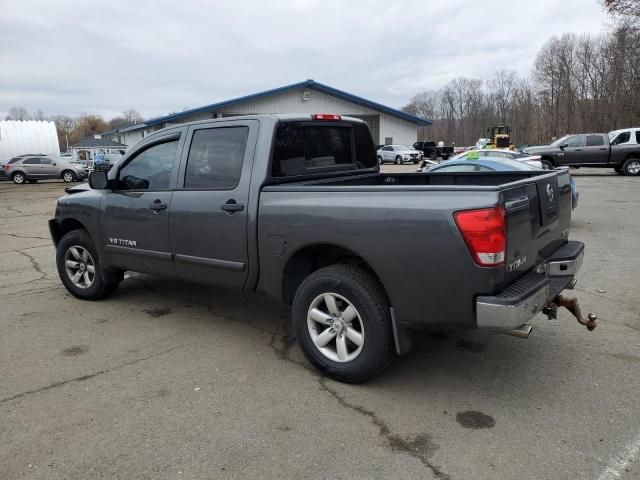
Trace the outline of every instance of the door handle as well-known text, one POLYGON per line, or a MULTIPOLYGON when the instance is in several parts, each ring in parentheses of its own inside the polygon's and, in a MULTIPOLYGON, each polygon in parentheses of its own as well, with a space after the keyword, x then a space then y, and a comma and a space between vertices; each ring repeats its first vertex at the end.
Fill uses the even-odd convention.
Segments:
POLYGON ((163 202, 159 199, 156 199, 154 202, 149 205, 149 208, 155 211, 158 211, 163 210, 167 208, 167 204, 163 202))
POLYGON ((244 204, 240 204, 235 201, 234 199, 230 199, 224 204, 220 206, 221 210, 231 213, 232 213, 244 210, 244 204))
POLYGON ((576 152, 582 151, 582 149, 578 148, 574 149, 575 153, 576 152))

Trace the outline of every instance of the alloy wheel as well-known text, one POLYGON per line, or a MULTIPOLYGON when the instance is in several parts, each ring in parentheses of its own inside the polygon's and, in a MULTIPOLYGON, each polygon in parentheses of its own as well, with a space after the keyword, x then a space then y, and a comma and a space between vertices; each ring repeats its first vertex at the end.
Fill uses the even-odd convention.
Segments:
POLYGON ((364 343, 365 335, 363 322, 358 312, 351 302, 344 297, 335 293, 325 293, 318 296, 311 302, 307 315, 307 325, 312 342, 321 354, 332 361, 343 363, 353 361, 361 353, 364 343))
POLYGON ((78 288, 85 289, 90 288, 95 279, 95 263, 89 252, 83 246, 75 245, 68 249, 65 255, 65 271, 70 281, 78 288))
POLYGON ((640 173, 640 161, 634 160, 627 165, 627 172, 632 175, 636 175, 640 173))

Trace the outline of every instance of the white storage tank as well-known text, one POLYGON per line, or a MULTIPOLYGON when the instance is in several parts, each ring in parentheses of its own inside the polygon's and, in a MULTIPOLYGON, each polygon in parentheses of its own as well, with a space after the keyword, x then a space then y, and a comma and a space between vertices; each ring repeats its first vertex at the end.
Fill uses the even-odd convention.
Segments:
POLYGON ((50 121, 22 121, 4 120, 0 122, 0 163, 4 163, 11 158, 19 155, 28 154, 43 154, 49 156, 59 156, 60 152, 57 134, 54 122, 50 121))

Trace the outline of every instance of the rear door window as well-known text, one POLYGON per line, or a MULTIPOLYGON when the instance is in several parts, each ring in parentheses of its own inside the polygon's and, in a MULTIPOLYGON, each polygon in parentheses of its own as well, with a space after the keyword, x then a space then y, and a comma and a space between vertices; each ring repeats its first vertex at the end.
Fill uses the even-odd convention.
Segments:
POLYGON ((635 133, 636 143, 639 144, 640 144, 640 130, 637 130, 635 133))
POLYGON ((236 187, 240 179, 249 130, 245 125, 238 127, 225 127, 196 130, 193 135, 187 161, 184 186, 188 189, 204 189, 229 190, 236 187))
POLYGON ((602 135, 587 135, 586 138, 586 146, 600 146, 604 145, 604 139, 602 135))
POLYGON ((28 158, 23 161, 23 164, 31 165, 35 165, 40 164, 40 158, 28 158))

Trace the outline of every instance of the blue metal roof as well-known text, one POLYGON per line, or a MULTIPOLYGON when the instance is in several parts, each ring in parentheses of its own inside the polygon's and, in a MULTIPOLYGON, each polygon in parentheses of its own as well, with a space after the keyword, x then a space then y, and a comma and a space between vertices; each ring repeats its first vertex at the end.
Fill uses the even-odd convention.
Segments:
POLYGON ((127 130, 151 126, 167 122, 204 111, 220 109, 232 105, 252 100, 282 93, 290 90, 303 87, 315 90, 368 108, 374 110, 382 112, 420 126, 426 126, 431 125, 431 121, 407 113, 363 98, 334 88, 324 84, 308 79, 308 80, 261 92, 180 112, 147 120, 143 123, 131 127, 127 127, 127 130))

